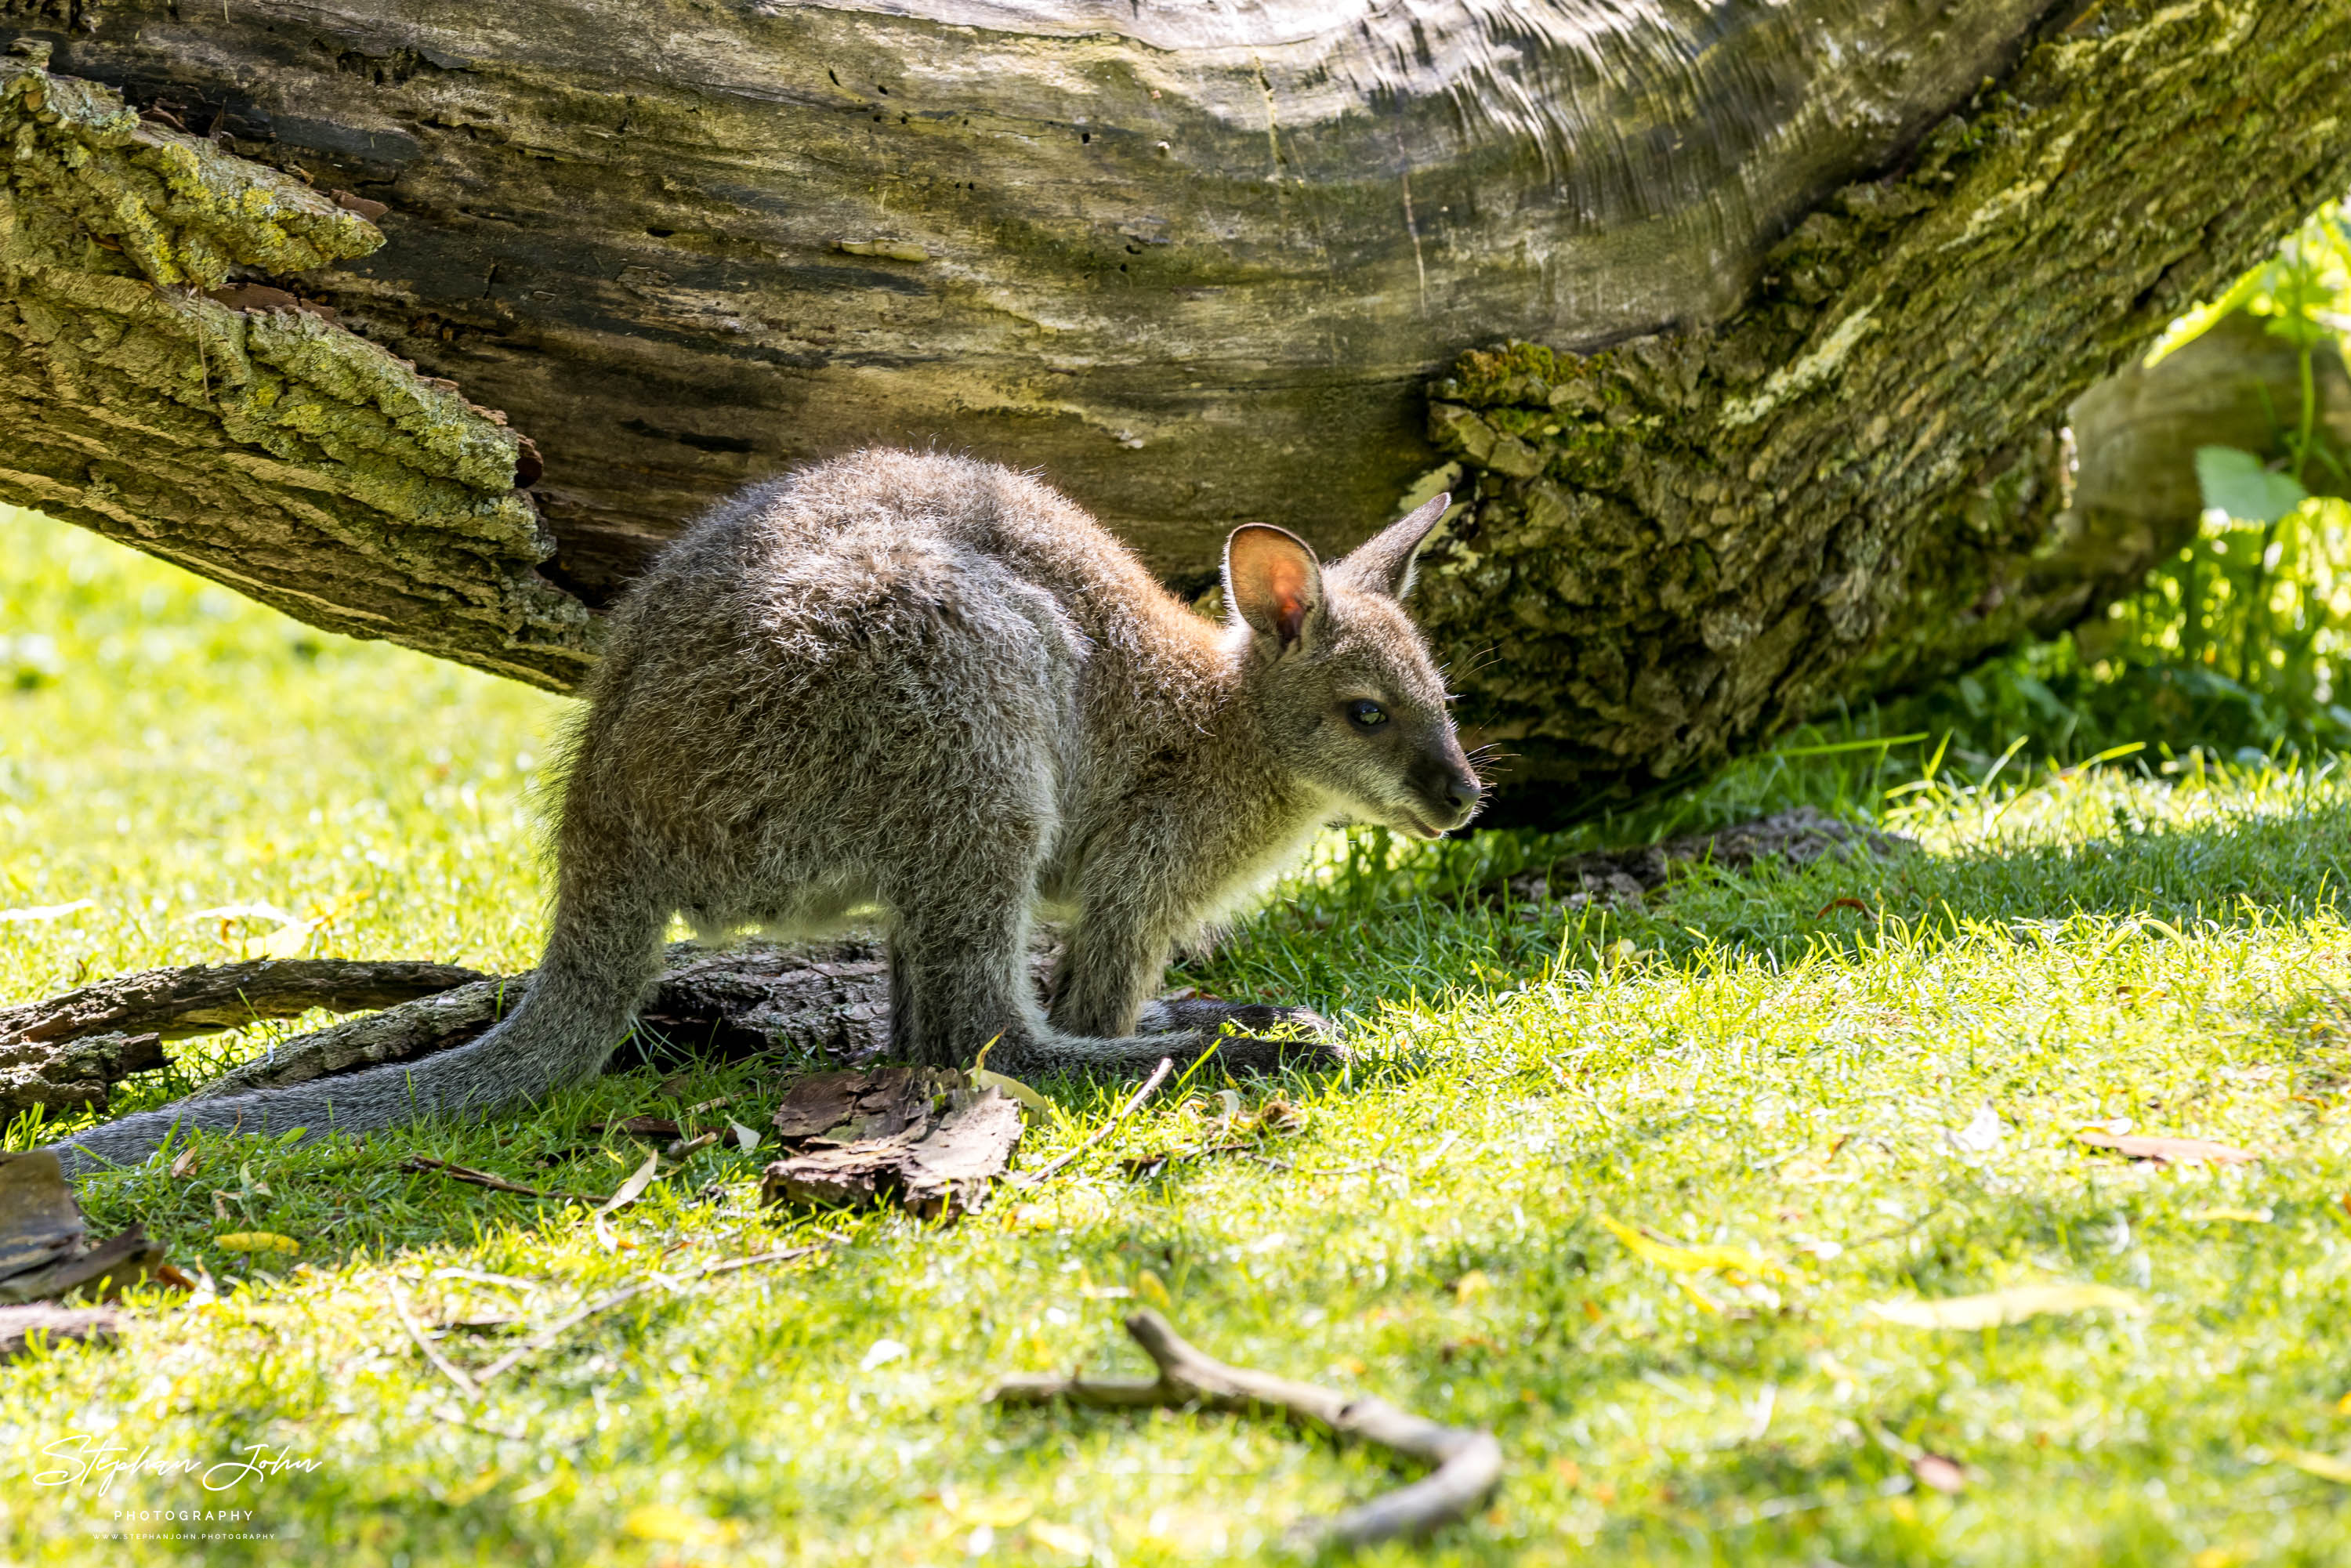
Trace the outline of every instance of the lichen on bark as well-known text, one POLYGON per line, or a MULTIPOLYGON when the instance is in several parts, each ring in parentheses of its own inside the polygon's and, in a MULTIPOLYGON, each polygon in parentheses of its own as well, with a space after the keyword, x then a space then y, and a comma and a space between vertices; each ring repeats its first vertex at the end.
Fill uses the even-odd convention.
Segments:
POLYGON ((2135 585, 2149 562, 2146 530, 2106 527, 2070 507, 2063 426, 2067 404, 2308 211, 2351 183, 2351 146, 2334 128, 2351 11, 2211 1, 2147 13, 2095 8, 1928 134, 1897 169, 1845 188, 1778 245, 1753 301, 1711 330, 1654 334, 1582 354, 1520 341, 1467 354, 1431 391, 1430 437, 1454 462, 1421 485, 1466 492, 1425 563, 1420 611, 1453 659, 1465 727, 1507 752, 1503 815, 1547 819, 1704 768, 1844 695, 1884 692, 2074 622, 2135 585))
POLYGON ((39 51, 0 65, 0 426, 13 436, 0 461, 0 497, 72 519, 338 631, 388 638, 542 685, 569 686, 593 655, 588 610, 536 573, 554 547, 517 474, 536 458, 502 418, 311 308, 238 308, 244 298, 300 307, 290 292, 225 286, 256 273, 273 281, 373 251, 384 238, 371 224, 295 179, 190 135, 141 121, 110 89, 47 72, 39 51))

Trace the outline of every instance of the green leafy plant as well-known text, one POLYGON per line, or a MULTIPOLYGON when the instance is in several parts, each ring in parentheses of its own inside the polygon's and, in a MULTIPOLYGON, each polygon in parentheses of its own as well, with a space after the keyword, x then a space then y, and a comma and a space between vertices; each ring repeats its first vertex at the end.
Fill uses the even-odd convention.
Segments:
POLYGON ((2037 755, 2073 759, 2134 739, 2233 753, 2324 750, 2351 746, 2351 504, 2313 490, 2346 487, 2351 469, 2320 421, 2316 355, 2351 327, 2351 203, 2323 209, 2223 294, 2175 322, 2147 356, 2151 366, 2241 311, 2296 350, 2298 396, 2294 405, 2270 410, 2278 457, 2217 444, 2199 448, 2195 461, 2204 514, 2195 538, 2106 616, 2052 643, 2018 649, 1887 710, 1889 727, 1952 732, 1959 752, 1994 753, 2022 735, 2037 755))

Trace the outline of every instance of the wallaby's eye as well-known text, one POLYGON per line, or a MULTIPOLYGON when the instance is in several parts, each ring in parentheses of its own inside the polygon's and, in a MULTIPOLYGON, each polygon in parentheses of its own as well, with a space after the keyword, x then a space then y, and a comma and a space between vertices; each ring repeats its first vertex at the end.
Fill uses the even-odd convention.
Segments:
POLYGON ((1350 704, 1347 710, 1353 723, 1362 729, 1372 729, 1387 723, 1388 714, 1378 703, 1366 699, 1359 699, 1350 704))

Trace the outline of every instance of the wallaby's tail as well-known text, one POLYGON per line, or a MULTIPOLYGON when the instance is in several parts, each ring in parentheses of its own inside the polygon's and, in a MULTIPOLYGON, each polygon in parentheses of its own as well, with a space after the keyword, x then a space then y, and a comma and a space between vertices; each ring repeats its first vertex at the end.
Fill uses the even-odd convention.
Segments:
POLYGON ((147 1158, 176 1127, 280 1135, 298 1126, 313 1136, 332 1131, 353 1133, 538 1100, 557 1089, 594 1076, 626 1033, 643 993, 659 969, 660 941, 669 913, 641 894, 616 885, 592 890, 566 886, 559 897, 547 953, 515 1010, 477 1040, 410 1062, 392 1063, 283 1088, 216 1098, 193 1099, 103 1124, 52 1146, 69 1177, 147 1158))

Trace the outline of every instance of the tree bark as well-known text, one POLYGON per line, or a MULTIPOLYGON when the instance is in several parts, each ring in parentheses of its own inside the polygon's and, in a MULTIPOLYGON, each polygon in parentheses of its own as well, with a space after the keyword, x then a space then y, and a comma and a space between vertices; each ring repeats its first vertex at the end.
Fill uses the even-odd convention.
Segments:
POLYGON ((115 977, 48 999, 0 1009, 0 1109, 106 1105, 113 1083, 132 1073, 166 1065, 162 1042, 246 1025, 258 1019, 295 1017, 316 1007, 340 1011, 384 1008, 486 978, 476 972, 452 966, 416 961, 257 960, 239 964, 152 970, 115 977))
MULTIPOLYGON (((197 1092, 210 1097, 279 1087, 455 1048, 480 1036, 517 1003, 531 975, 499 977, 424 961, 303 960, 189 967, 141 972, 0 1011, 0 1114, 37 1106, 103 1108, 120 1079, 167 1064, 161 1042, 322 1008, 341 1010, 381 1008, 288 1040, 224 1073, 197 1092)), ((717 951, 677 944, 640 1012, 640 1030, 615 1063, 635 1064, 672 1051, 711 1060, 778 1052, 857 1061, 883 1051, 888 1034, 888 967, 876 941, 849 938, 823 945, 782 946, 757 941, 717 951)), ((1031 959, 1041 980, 1053 954, 1042 946, 1031 959)))
POLYGON ((2084 615, 2137 580, 2146 550, 2065 502, 2066 405, 2351 177, 2347 1, 2199 0, 2157 10, 2035 0, 1699 5, 1693 0, 1107 5, 1088 0, 950 0, 744 7, 537 0, 506 7, 131 4, 73 6, 48 65, 0 68, 0 132, 14 142, 0 214, 0 494, 151 549, 311 620, 568 690, 594 658, 597 609, 695 508, 750 478, 874 440, 940 444, 1046 471, 1187 591, 1207 587, 1220 535, 1242 519, 1280 520, 1334 552, 1389 517, 1403 493, 1451 482, 1468 497, 1425 574, 1423 613, 1455 660, 1468 727, 1514 753, 1504 810, 1541 818, 1710 763, 1828 699, 1911 680, 2084 615))

